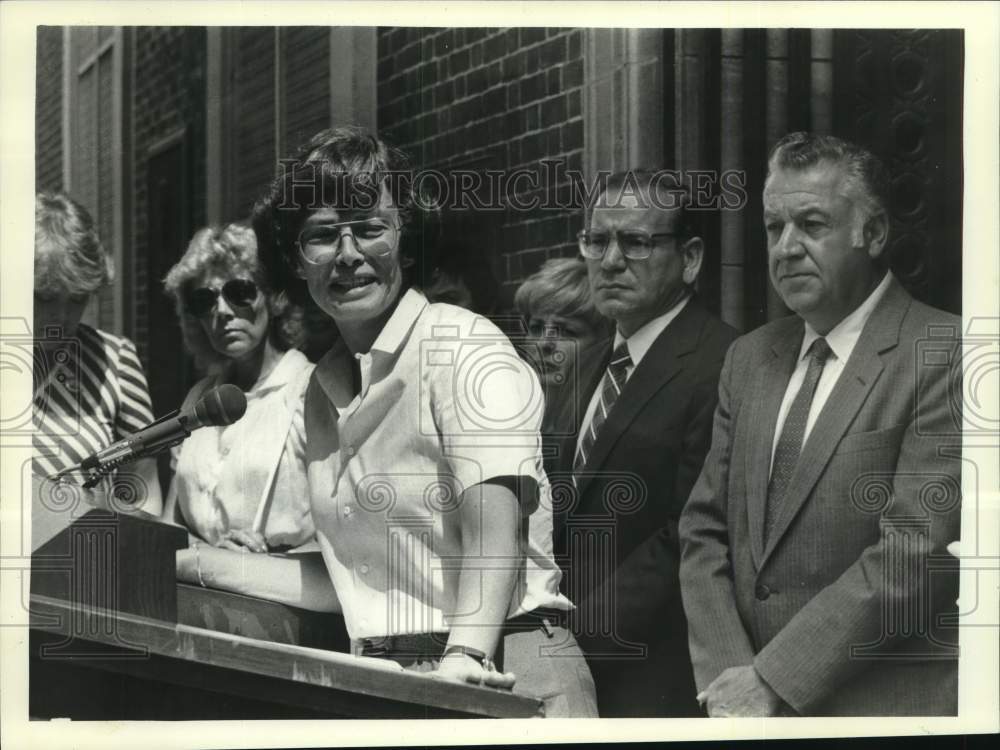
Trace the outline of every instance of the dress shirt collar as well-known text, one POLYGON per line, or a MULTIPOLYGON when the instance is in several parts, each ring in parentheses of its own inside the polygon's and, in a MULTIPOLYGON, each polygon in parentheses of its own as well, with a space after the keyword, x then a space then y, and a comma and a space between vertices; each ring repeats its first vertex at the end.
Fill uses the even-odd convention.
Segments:
POLYGON ((403 294, 390 318, 377 337, 372 346, 372 351, 378 351, 389 354, 397 352, 404 342, 417 319, 428 303, 426 297, 419 291, 409 287, 403 294))
MULTIPOLYGON (((892 278, 891 272, 886 272, 885 276, 864 302, 840 322, 824 337, 836 358, 842 362, 846 362, 857 342, 866 323, 891 284, 892 278)), ((800 349, 799 360, 806 356, 812 343, 821 336, 805 321, 803 342, 800 349)))
MULTIPOLYGON (((352 370, 351 365, 352 356, 343 339, 339 338, 317 364, 316 377, 332 403, 339 409, 344 410, 354 399, 352 370)), ((371 351, 394 355, 405 343, 413 326, 429 303, 420 291, 411 288, 406 291, 400 299, 393 313, 374 342, 371 351)))
POLYGON ((688 291, 680 301, 669 310, 646 323, 626 339, 619 330, 616 330, 612 350, 616 349, 622 342, 626 342, 629 353, 634 367, 637 367, 642 359, 662 332, 681 311, 690 299, 691 295, 688 291))
POLYGON ((352 386, 353 376, 349 351, 342 339, 338 339, 331 348, 319 361, 314 372, 315 377, 331 402, 341 411, 350 404, 354 397, 352 386))
POLYGON ((255 385, 254 390, 272 389, 284 386, 301 371, 306 356, 297 349, 291 349, 283 353, 279 361, 263 381, 255 385))
MULTIPOLYGON (((305 354, 294 348, 282 353, 278 361, 268 374, 262 379, 258 380, 245 394, 248 399, 258 398, 276 389, 283 387, 295 377, 302 369, 306 360, 305 354)), ((222 374, 216 377, 217 384, 225 381, 222 374)))

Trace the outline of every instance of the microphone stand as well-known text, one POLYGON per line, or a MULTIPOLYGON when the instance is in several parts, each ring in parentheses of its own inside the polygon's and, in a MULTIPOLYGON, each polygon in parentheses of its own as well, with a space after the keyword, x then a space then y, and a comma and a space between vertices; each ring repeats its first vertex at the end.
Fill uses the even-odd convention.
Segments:
MULTIPOLYGON (((59 480, 65 476, 81 470, 87 472, 83 487, 87 489, 93 488, 106 476, 120 466, 132 461, 151 456, 178 444, 191 434, 184 423, 185 419, 180 421, 184 434, 179 436, 175 435, 154 440, 146 444, 138 451, 131 450, 131 446, 125 445, 120 452, 101 461, 90 467, 86 466, 88 461, 66 469, 55 475, 54 479, 59 480)), ((181 413, 178 409, 161 417, 143 429, 148 429, 168 420, 176 418, 181 413)))

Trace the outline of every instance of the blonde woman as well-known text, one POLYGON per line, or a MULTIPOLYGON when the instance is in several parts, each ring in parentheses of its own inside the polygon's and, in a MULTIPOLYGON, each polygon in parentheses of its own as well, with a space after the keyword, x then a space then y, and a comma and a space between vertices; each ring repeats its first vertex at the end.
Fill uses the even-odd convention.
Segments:
POLYGON ((228 382, 244 391, 248 403, 245 415, 232 425, 200 428, 174 451, 174 477, 164 510, 168 520, 184 524, 198 538, 214 546, 258 552, 299 546, 313 537, 314 530, 309 508, 305 467, 302 461, 302 396, 313 367, 304 354, 293 346, 301 335, 301 314, 274 291, 258 265, 254 233, 245 226, 231 224, 199 230, 191 241, 186 253, 167 275, 164 287, 175 300, 186 346, 206 375, 190 391, 184 405, 192 404, 209 389, 228 382))

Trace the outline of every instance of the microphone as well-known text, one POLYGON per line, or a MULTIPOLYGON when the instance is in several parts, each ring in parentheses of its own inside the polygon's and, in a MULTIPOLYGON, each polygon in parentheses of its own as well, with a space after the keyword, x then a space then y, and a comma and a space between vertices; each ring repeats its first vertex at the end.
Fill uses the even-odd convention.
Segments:
POLYGON ((162 417, 148 426, 100 451, 91 455, 77 466, 63 471, 58 476, 81 470, 89 474, 85 487, 94 487, 104 475, 126 462, 155 454, 182 441, 195 429, 205 426, 224 426, 234 423, 244 415, 247 405, 245 394, 235 385, 226 384, 212 389, 199 399, 193 408, 183 411, 175 411, 162 417))

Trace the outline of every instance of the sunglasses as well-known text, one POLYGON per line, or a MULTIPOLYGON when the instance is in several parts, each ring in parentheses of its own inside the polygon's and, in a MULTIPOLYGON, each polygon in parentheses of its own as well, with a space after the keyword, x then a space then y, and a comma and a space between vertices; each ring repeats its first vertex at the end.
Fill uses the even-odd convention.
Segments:
MULTIPOLYGON (((223 284, 221 291, 222 295, 230 306, 244 308, 251 307, 258 297, 259 288, 253 281, 245 279, 232 279, 223 284)), ((186 296, 186 305, 188 312, 197 317, 207 315, 216 306, 220 290, 206 287, 201 287, 190 291, 186 296)))

